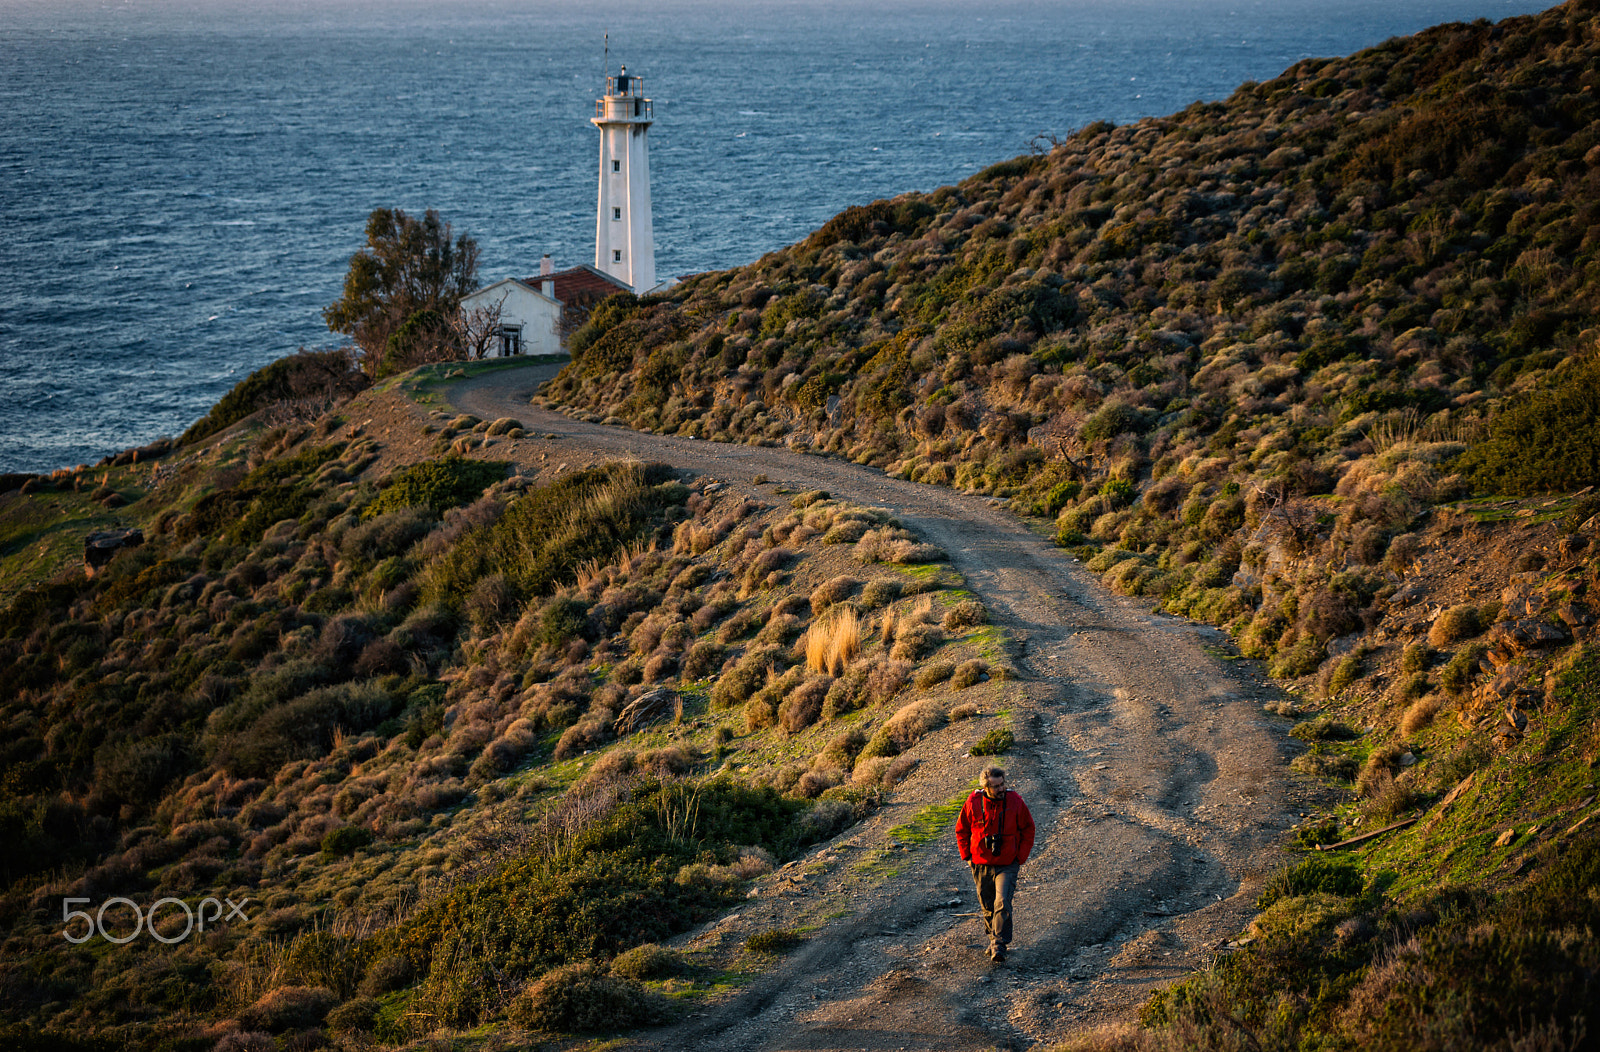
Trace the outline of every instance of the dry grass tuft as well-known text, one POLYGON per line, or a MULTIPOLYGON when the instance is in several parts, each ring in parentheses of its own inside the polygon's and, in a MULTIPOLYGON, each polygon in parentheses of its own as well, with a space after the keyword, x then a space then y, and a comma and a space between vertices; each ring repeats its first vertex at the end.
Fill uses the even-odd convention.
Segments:
POLYGON ((861 596, 861 605, 870 610, 884 606, 899 598, 902 592, 902 585, 899 580, 891 578, 880 578, 869 582, 864 586, 861 596))
POLYGON ((1356 781, 1356 789, 1359 795, 1369 800, 1378 796, 1388 787, 1400 769, 1400 758, 1404 751, 1398 744, 1390 743, 1374 749, 1368 756, 1356 781))
POLYGON ((798 781, 795 791, 801 796, 813 799, 826 790, 842 783, 845 774, 839 769, 830 767, 805 772, 798 781))
POLYGON ((974 702, 963 702, 952 707, 948 714, 949 721, 953 722, 981 715, 980 707, 974 702))
POLYGON ((318 1025, 338 1002, 337 997, 325 987, 283 986, 269 992, 238 1014, 240 1024, 250 1030, 278 1031, 290 1029, 301 1029, 318 1025))
POLYGON ((931 654, 944 644, 945 640, 943 631, 935 625, 918 623, 909 625, 902 622, 896 633, 896 639, 891 651, 891 657, 897 660, 916 661, 931 654))
POLYGON ((886 788, 892 788, 906 779, 909 775, 920 763, 920 759, 907 756, 900 756, 895 759, 882 774, 881 784, 886 788))
POLYGON ((862 631, 860 622, 854 610, 847 607, 840 609, 831 617, 813 623, 806 633, 804 644, 808 671, 840 676, 860 652, 862 631))
POLYGON ((891 659, 887 660, 879 659, 868 671, 865 686, 866 699, 875 704, 886 701, 901 691, 909 680, 913 666, 910 662, 891 659))
POLYGON ((1444 610, 1434 621, 1429 631, 1428 642, 1436 647, 1444 646, 1458 640, 1475 636, 1482 630, 1478 608, 1471 604, 1461 604, 1444 610))
POLYGON ((721 540, 716 530, 703 524, 690 520, 679 524, 674 531, 672 551, 676 554, 703 554, 721 540))
POLYGON ((899 709, 885 724, 883 729, 902 751, 909 748, 927 734, 943 725, 947 717, 944 708, 934 700, 915 701, 899 709))
POLYGON ((798 687, 778 706, 778 720, 788 733, 798 733, 816 722, 821 715, 826 695, 833 682, 832 676, 823 674, 812 677, 798 687))
POLYGON ((815 614, 821 615, 825 610, 851 596, 862 585, 859 579, 846 575, 839 575, 819 586, 811 593, 810 600, 811 608, 815 614))
POLYGON ((955 669, 951 679, 951 685, 957 689, 964 689, 974 685, 988 676, 988 664, 981 659, 974 658, 962 663, 955 669))
POLYGON ((778 719, 777 706, 765 697, 758 696, 746 701, 744 711, 744 722, 746 733, 753 733, 774 725, 778 719))
POLYGON ((617 956, 611 963, 611 972, 615 975, 638 981, 661 978, 674 974, 681 969, 683 963, 677 952, 654 943, 647 943, 631 949, 617 956))
POLYGON ((959 632, 988 621, 988 612, 982 603, 976 600, 967 600, 961 602, 945 613, 942 623, 946 631, 959 632))
POLYGON ((1406 710, 1401 720, 1400 727, 1401 733, 1409 737, 1426 727, 1431 723, 1442 706, 1442 700, 1436 695, 1429 694, 1416 700, 1406 710))
POLYGON ((948 680, 956 670, 956 664, 951 661, 945 660, 930 663, 922 668, 915 677, 915 685, 920 690, 928 690, 948 680))
POLYGON ((877 786, 881 783, 885 774, 893 762, 892 758, 885 756, 878 756, 866 760, 857 765, 852 775, 852 784, 861 787, 877 786))

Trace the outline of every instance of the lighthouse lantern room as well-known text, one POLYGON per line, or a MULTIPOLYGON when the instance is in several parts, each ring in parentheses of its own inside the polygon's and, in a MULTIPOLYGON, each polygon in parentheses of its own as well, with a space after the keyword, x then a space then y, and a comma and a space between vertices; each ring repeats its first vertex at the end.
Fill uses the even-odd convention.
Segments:
POLYGON ((628 74, 624 65, 615 76, 608 76, 605 95, 596 101, 592 122, 600 130, 600 160, 597 213, 595 268, 631 286, 640 295, 656 287, 647 132, 652 122, 651 100, 643 96, 642 78, 628 74))

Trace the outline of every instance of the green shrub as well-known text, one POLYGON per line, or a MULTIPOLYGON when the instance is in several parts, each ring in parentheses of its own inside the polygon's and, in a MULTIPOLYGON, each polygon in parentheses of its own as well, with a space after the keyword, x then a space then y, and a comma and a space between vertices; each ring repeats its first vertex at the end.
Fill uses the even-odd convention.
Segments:
POLYGON ((369 1032, 374 1028, 382 1005, 373 997, 361 996, 348 1001, 333 1009, 327 1016, 327 1025, 332 1030, 346 1032, 369 1032))
POLYGON ((543 645, 559 647, 576 637, 588 636, 588 606, 580 600, 570 597, 561 597, 550 601, 540 613, 536 641, 543 645))
POLYGON ((95 752, 96 786, 115 800, 135 804, 149 803, 159 798, 168 784, 189 769, 193 762, 188 738, 182 734, 170 733, 120 740, 103 745, 95 752))
POLYGON ((1327 741, 1345 741, 1359 737, 1358 733, 1344 723, 1327 717, 1320 717, 1314 720, 1299 724, 1290 730, 1290 736, 1308 742, 1327 741))
POLYGON ((1448 608, 1439 614, 1429 629, 1428 642, 1435 646, 1445 646, 1458 640, 1476 635, 1482 631, 1477 605, 1469 604, 1460 604, 1448 608))
POLYGON ((662 522, 661 515, 678 495, 657 485, 672 480, 672 470, 662 465, 614 463, 580 471, 521 496, 496 521, 469 531, 448 551, 434 560, 422 574, 424 600, 442 602, 460 610, 479 578, 501 571, 519 600, 547 594, 585 563, 610 559, 662 522))
POLYGON ((1453 465, 1481 490, 1520 496, 1543 492, 1572 491, 1600 483, 1600 356, 1589 354, 1564 364, 1549 385, 1514 398, 1492 419, 1488 437, 1467 450, 1453 465))
POLYGON ((320 496, 320 490, 303 480, 323 464, 339 456, 345 448, 341 442, 325 446, 305 448, 294 454, 267 461, 249 473, 235 485, 203 496, 181 521, 174 533, 178 540, 222 537, 236 544, 256 541, 266 528, 282 520, 300 518, 320 496))
POLYGON ((991 756, 1005 755, 1014 744, 1014 734, 1009 728, 996 728, 991 730, 982 737, 971 747, 970 754, 974 756, 991 756))
POLYGON ((1257 899, 1256 909, 1265 910, 1281 899, 1322 892, 1350 898, 1361 893, 1365 882, 1360 866, 1356 863, 1326 855, 1312 855, 1303 861, 1274 875, 1265 884, 1257 899))
POLYGON ((362 509, 362 519, 369 519, 387 512, 416 507, 427 508, 438 516, 448 509, 472 502, 489 486, 504 478, 508 462, 473 460, 456 455, 407 466, 389 480, 376 499, 362 509))
POLYGON ((1443 688, 1453 694, 1461 694, 1468 688, 1477 672, 1481 660, 1487 652, 1487 647, 1479 642, 1460 647, 1440 672, 1440 683, 1443 688))
POLYGON ((1276 678, 1293 678, 1309 674, 1317 669, 1325 657, 1325 650, 1322 643, 1312 635, 1304 635, 1292 645, 1279 650, 1269 666, 1269 674, 1276 678))
POLYGON ((1406 646, 1403 652, 1401 666, 1401 673, 1408 676, 1422 672, 1431 664, 1433 656, 1431 648, 1422 642, 1414 642, 1406 646))
POLYGON ((1101 487, 1099 493, 1113 508, 1124 508, 1132 501, 1135 490, 1134 484, 1127 480, 1118 478, 1113 478, 1107 480, 1101 487))
POLYGON ((1492 760, 1492 755, 1480 741, 1468 739, 1433 762, 1430 769, 1435 789, 1442 792, 1451 789, 1463 779, 1481 769, 1492 760))
POLYGON ((339 549, 341 554, 354 565, 376 564, 397 558, 428 533, 438 520, 428 509, 412 507, 398 509, 372 517, 346 532, 340 540, 339 549))
POLYGON ((326 857, 337 857, 349 855, 371 843, 373 838, 370 830, 359 826, 342 826, 327 833, 323 838, 320 845, 322 854, 326 857))
POLYGON ((427 903, 372 945, 375 953, 402 953, 426 969, 439 946, 458 938, 476 965, 528 975, 555 968, 581 957, 608 958, 640 944, 663 941, 740 899, 734 884, 680 883, 673 879, 681 867, 709 858, 727 864, 738 859, 736 845, 761 847, 776 857, 789 857, 807 835, 795 818, 808 804, 780 796, 772 787, 751 787, 720 778, 697 784, 663 783, 644 775, 635 782, 629 798, 572 836, 556 857, 538 853, 501 863, 485 876, 459 883, 427 903))
POLYGON ((1417 671, 1408 675, 1403 675, 1395 681, 1391 689, 1393 698, 1398 702, 1407 703, 1421 697, 1428 692, 1429 684, 1429 678, 1426 672, 1417 671))
MULTIPOLYGON (((801 815, 800 824, 806 842, 813 843, 828 840, 857 820, 856 810, 851 804, 839 799, 818 800, 812 809, 801 815)), ((866 758, 864 748, 862 758, 866 758)))
POLYGON ((253 372, 237 384, 212 407, 206 416, 186 430, 179 442, 184 445, 200 441, 268 406, 281 402, 314 399, 326 402, 344 401, 364 389, 369 382, 358 368, 350 350, 341 348, 327 351, 309 351, 302 349, 296 354, 279 359, 253 372))
POLYGON ((898 755, 901 750, 892 737, 886 730, 880 728, 869 740, 861 750, 857 758, 858 762, 879 757, 890 757, 898 755))
POLYGON ((1359 651, 1347 655, 1339 660, 1329 680, 1329 695, 1337 698, 1347 687, 1359 677, 1361 669, 1361 657, 1359 651))
POLYGON ((361 978, 361 953, 353 940, 324 931, 302 931, 296 934, 284 951, 280 964, 284 974, 292 975, 297 981, 326 988, 339 998, 348 998, 356 992, 361 978))
POLYGON ((678 954, 655 943, 649 943, 633 948, 617 956, 611 963, 611 972, 626 978, 640 981, 660 978, 674 974, 682 968, 682 961, 678 954))
POLYGON ((1296 845, 1301 848, 1314 849, 1322 845, 1337 843, 1342 836, 1338 820, 1333 818, 1304 822, 1293 831, 1296 845))
POLYGON ((1081 427, 1078 434, 1079 440, 1086 444, 1108 441, 1125 432, 1141 432, 1145 428, 1146 418, 1140 411, 1120 402, 1113 401, 1107 403, 1093 414, 1081 427))
POLYGON ((507 1010, 507 1017, 514 1025, 531 1030, 557 1032, 599 1032, 629 1029, 662 1021, 667 1014, 664 1000, 650 993, 635 979, 609 974, 598 961, 582 961, 554 969, 530 985, 512 1001, 507 1010))
POLYGON ((919 690, 928 690, 948 680, 955 670, 956 666, 953 661, 935 661, 927 664, 915 675, 914 683, 919 690))
POLYGON ((569 339, 569 348, 573 363, 583 377, 597 376, 629 366, 633 358, 627 337, 635 328, 630 325, 639 309, 639 300, 633 293, 624 291, 612 294, 592 309, 586 322, 569 339))
POLYGON ((742 704, 764 687, 769 672, 781 668, 785 662, 778 647, 752 647, 731 670, 722 674, 716 681, 711 690, 710 701, 714 709, 732 708, 742 704))
POLYGON ((1354 780, 1358 773, 1359 765, 1353 757, 1337 752, 1329 751, 1317 744, 1310 751, 1292 760, 1291 767, 1296 771, 1317 778, 1326 778, 1346 782, 1354 780))
POLYGON ((218 743, 218 760, 230 770, 242 775, 262 776, 272 774, 288 760, 319 758, 332 749, 336 734, 373 728, 397 713, 401 700, 377 682, 319 687, 283 704, 271 704, 270 695, 256 692, 266 684, 252 684, 252 690, 221 713, 220 725, 247 718, 252 709, 265 709, 247 723, 238 734, 218 743))
POLYGON ((799 945, 803 940, 803 936, 799 931, 791 929, 770 929, 753 934, 747 938, 744 945, 746 950, 753 953, 783 953, 799 945))
POLYGON ((405 955, 392 953, 375 959, 359 985, 359 992, 364 995, 374 997, 402 989, 411 985, 416 980, 416 970, 412 961, 405 955))

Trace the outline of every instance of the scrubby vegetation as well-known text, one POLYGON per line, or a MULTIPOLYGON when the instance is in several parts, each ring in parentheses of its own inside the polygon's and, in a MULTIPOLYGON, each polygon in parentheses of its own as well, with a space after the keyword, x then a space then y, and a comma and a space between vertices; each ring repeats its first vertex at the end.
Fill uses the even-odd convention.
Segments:
POLYGON ((286 418, 312 419, 365 388, 368 382, 348 350, 305 351, 279 360, 250 374, 225 395, 205 416, 186 431, 180 440, 183 445, 198 442, 245 418, 265 410, 274 411, 286 418))
MULTIPOLYGON (((1239 650, 1299 690, 1267 711, 1294 724, 1297 772, 1328 784, 1328 802, 1293 834, 1311 856, 1265 881, 1256 921, 1213 968, 1153 997, 1138 1031, 1085 1037, 1083 1048, 1593 1048, 1597 868, 1593 804, 1600 669, 1589 598, 1600 585, 1592 493, 1521 502, 1494 499, 1583 489, 1596 479, 1596 14, 1572 2, 1536 17, 1440 28, 1345 59, 1308 60, 1229 99, 1120 129, 1100 123, 955 186, 849 209, 801 243, 740 270, 694 277, 660 297, 617 296, 594 310, 546 399, 588 419, 710 439, 826 450, 915 480, 1008 498, 1112 588, 1229 628, 1239 650)), ((0 614, 0 907, 6 1044, 20 1047, 243 1048, 399 1045, 442 1032, 591 1031, 666 1020, 706 989, 664 941, 737 901, 801 850, 848 829, 916 768, 918 742, 947 723, 995 713, 971 751, 999 756, 1016 743, 996 694, 1013 670, 977 638, 997 631, 933 548, 886 514, 806 491, 776 508, 650 464, 603 464, 535 484, 481 453, 523 427, 435 410, 432 459, 389 471, 362 429, 324 411, 354 384, 348 360, 304 355, 250 378, 184 438, 190 449, 245 421, 179 477, 180 497, 135 505, 147 537, 90 576, 5 568, 5 582, 35 578, 0 614), (203 904, 209 895, 250 909, 189 939, 174 908, 129 943, 63 943, 61 901, 203 904)), ((166 477, 134 451, 105 470, 7 481, 8 516, 50 498, 119 508, 166 477)), ((770 957, 803 938, 784 928, 750 939, 746 954, 770 957)))
MULTIPOLYGON (((32 586, 0 614, 0 725, 6 726, 0 808, 8 1018, 61 1043, 108 1041, 125 1048, 338 1041, 388 1044, 477 1026, 587 1031, 672 1019, 675 1003, 646 985, 680 969, 659 943, 746 897, 749 882, 862 818, 916 763, 891 761, 943 721, 943 703, 904 704, 915 662, 943 650, 959 658, 963 634, 988 619, 947 568, 899 569, 931 556, 888 514, 815 495, 777 509, 638 462, 604 464, 536 484, 495 461, 448 455, 381 473, 371 438, 333 438, 338 427, 257 427, 184 470, 196 482, 165 507, 144 500, 148 537, 89 577, 78 571, 32 586), (149 934, 123 944, 62 942, 60 900, 121 897, 141 907, 172 898, 149 934), (207 895, 252 907, 199 939, 182 935, 184 908, 201 911, 207 895)), ((115 906, 103 922, 117 936, 133 921, 115 906)))
POLYGON ((545 392, 550 403, 593 418, 720 441, 778 443, 839 454, 911 479, 1009 498, 1019 512, 1055 519, 1057 535, 1119 591, 1158 598, 1170 611, 1228 625, 1246 651, 1290 678, 1317 670, 1331 640, 1365 627, 1406 560, 1407 533, 1430 506, 1482 491, 1512 494, 1577 489, 1600 481, 1593 331, 1599 314, 1595 77, 1600 51, 1592 9, 1572 3, 1537 16, 1438 28, 1343 59, 1307 59, 1270 82, 1245 84, 1230 99, 1120 128, 1099 122, 1037 154, 998 164, 958 185, 850 209, 802 242, 742 269, 699 276, 658 297, 616 299, 592 317, 573 363, 545 392))
MULTIPOLYGON (((1584 816, 1594 794, 1592 767, 1600 753, 1595 721, 1600 709, 1600 656, 1590 650, 1568 657, 1553 676, 1543 727, 1497 759, 1461 741, 1460 731, 1428 736, 1430 760, 1406 772, 1420 794, 1441 802, 1431 823, 1398 834, 1360 856, 1314 854, 1268 880, 1259 898, 1260 917, 1214 968, 1158 993, 1142 1008, 1143 1031, 1089 1037, 1066 1047, 1077 1049, 1302 1048, 1521 1048, 1588 1049, 1597 1046, 1593 1026, 1600 925, 1600 839, 1584 816)), ((1323 831, 1307 841, 1335 839, 1335 832, 1323 831)))
MULTIPOLYGON (((1330 844, 1423 816, 1415 825, 1360 842, 1353 863, 1307 862, 1272 883, 1253 931, 1218 968, 1152 1001, 1143 1032, 1087 1040, 1084 1047, 1592 1047, 1593 834, 1593 655, 1571 644, 1592 639, 1596 502, 1597 369, 1600 31, 1593 4, 1575 2, 1526 18, 1441 27, 1343 59, 1305 61, 1224 101, 1120 128, 1101 123, 954 186, 848 210, 803 242, 735 271, 700 276, 659 297, 619 300, 593 318, 581 354, 544 393, 549 404, 589 419, 719 441, 789 445, 869 463, 904 478, 1008 499, 1014 511, 1052 521, 1056 539, 1111 588, 1227 628, 1241 652, 1299 687, 1304 703, 1277 706, 1306 746, 1294 768, 1331 785, 1337 802, 1296 830, 1302 847, 1330 844)), ((925 690, 960 679, 955 665, 925 662, 914 683, 925 690)), ((934 624, 881 636, 909 659, 934 624)), ((861 755, 894 755, 888 723, 861 755)))

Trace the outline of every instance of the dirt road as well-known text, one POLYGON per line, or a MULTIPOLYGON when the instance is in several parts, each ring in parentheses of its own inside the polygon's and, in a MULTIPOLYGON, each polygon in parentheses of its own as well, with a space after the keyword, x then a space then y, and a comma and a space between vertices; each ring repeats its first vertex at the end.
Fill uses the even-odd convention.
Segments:
POLYGON ((690 947, 731 944, 753 930, 796 925, 819 926, 805 943, 727 1001, 671 1028, 635 1035, 636 1047, 719 1050, 1024 1048, 1129 1016, 1150 990, 1206 962, 1220 943, 1247 923, 1258 878, 1283 862, 1277 844, 1302 807, 1283 766, 1289 754, 1286 722, 1263 713, 1262 702, 1278 694, 1251 665, 1222 659, 1223 634, 1107 593, 1085 569, 982 498, 903 481, 851 463, 778 449, 714 444, 587 424, 528 406, 530 396, 556 369, 548 366, 488 374, 450 389, 451 404, 488 420, 509 415, 558 440, 540 443, 549 464, 625 454, 664 461, 755 492, 754 476, 891 509, 904 523, 944 549, 998 623, 1017 639, 1022 679, 1007 702, 1017 743, 1006 760, 1012 783, 1033 810, 1040 836, 1016 894, 1017 940, 1005 965, 988 964, 969 875, 947 839, 885 856, 883 833, 924 807, 960 796, 981 763, 966 756, 963 724, 953 725, 917 746, 924 762, 880 814, 807 860, 763 881, 748 907, 685 940, 690 947))

